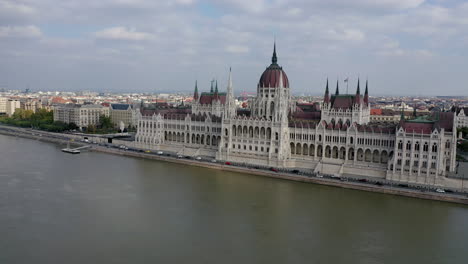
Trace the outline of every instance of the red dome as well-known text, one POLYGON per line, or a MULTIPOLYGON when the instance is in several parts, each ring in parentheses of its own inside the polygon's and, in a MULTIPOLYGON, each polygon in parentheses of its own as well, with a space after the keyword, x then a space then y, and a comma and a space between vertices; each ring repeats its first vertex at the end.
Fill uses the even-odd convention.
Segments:
POLYGON ((289 83, 288 78, 285 72, 276 64, 272 64, 265 70, 261 76, 260 80, 258 85, 261 87, 279 87, 280 75, 281 74, 282 75, 283 87, 288 88, 289 88, 289 83))
POLYGON ((268 87, 274 88, 279 87, 280 76, 281 76, 283 81, 282 86, 286 88, 289 88, 289 83, 287 75, 277 63, 276 49, 276 45, 275 43, 272 59, 272 63, 263 73, 259 81, 258 86, 263 88, 268 87))

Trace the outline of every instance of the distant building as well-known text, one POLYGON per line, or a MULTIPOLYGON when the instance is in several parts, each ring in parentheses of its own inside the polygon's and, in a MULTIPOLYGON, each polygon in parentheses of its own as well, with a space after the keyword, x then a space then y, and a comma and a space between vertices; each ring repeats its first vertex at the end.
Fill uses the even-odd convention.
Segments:
POLYGON ((6 114, 6 108, 7 98, 5 97, 0 97, 0 114, 6 114))
POLYGON ((42 105, 40 101, 36 100, 33 100, 29 99, 21 103, 21 108, 25 110, 30 110, 34 112, 35 113, 40 109, 42 108, 42 105))
MULTIPOLYGON (((370 121, 376 123, 395 123, 395 124, 400 122, 402 113, 401 111, 395 111, 391 109, 371 109, 370 114, 370 121)), ((415 111, 413 108, 413 111, 403 111, 404 118, 408 120, 416 117, 423 116, 427 116, 431 114, 430 112, 426 111, 415 111)))
POLYGON ((129 127, 134 127, 136 123, 136 114, 131 104, 111 104, 109 110, 109 115, 115 127, 119 127, 120 126, 120 122, 123 122, 124 126, 124 127, 128 128, 129 127))
POLYGON ((54 106, 54 121, 60 121, 66 123, 73 123, 77 125, 81 129, 90 125, 98 126, 100 122, 100 115, 109 116, 109 108, 98 105, 90 105, 92 104, 84 105, 77 105, 69 104, 67 105, 54 106))
POLYGON ((463 107, 465 108, 454 108, 453 111, 455 112, 456 116, 456 124, 457 128, 466 127, 468 127, 468 107, 463 107))
POLYGON ((6 113, 8 116, 12 116, 15 112, 17 108, 18 110, 21 106, 20 105, 20 101, 15 99, 8 99, 6 102, 6 113))
POLYGON ((371 109, 370 116, 370 121, 373 122, 380 122, 397 123, 399 122, 401 118, 401 114, 398 113, 390 109, 371 109))

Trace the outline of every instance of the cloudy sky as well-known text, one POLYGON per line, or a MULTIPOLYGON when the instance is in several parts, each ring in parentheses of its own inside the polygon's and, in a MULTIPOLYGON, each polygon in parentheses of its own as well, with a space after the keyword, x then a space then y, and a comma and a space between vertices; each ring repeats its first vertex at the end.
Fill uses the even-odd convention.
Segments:
POLYGON ((216 0, 0 0, 0 87, 11 89, 53 90, 136 91, 162 92, 167 91, 192 91, 196 79, 201 90, 208 90, 211 78, 217 78, 224 91, 228 70, 232 67, 235 91, 255 91, 260 74, 270 64, 273 42, 276 35, 278 61, 288 75, 293 94, 322 94, 327 76, 334 83, 338 77, 343 88, 343 78, 349 77, 350 91, 354 92, 358 76, 369 79, 370 93, 376 95, 468 95, 468 2, 459 0, 216 0))

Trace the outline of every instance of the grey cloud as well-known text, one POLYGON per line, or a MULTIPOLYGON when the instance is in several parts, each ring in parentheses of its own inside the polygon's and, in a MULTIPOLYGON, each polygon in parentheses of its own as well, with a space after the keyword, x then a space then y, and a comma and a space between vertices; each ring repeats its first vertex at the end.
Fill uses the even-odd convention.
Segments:
MULTIPOLYGON (((10 36, 14 27, 37 27, 42 24, 68 24, 72 26, 91 25, 97 29, 78 37, 52 37, 44 33, 26 43, 14 39, 0 42, 0 78, 8 79, 11 87, 23 87, 25 83, 36 83, 37 88, 64 89, 151 90, 191 90, 195 79, 204 84, 214 77, 225 78, 229 67, 234 67, 236 91, 253 91, 260 75, 271 59, 273 36, 277 37, 279 61, 288 74, 294 92, 322 93, 325 76, 355 77, 368 75, 371 80, 373 93, 410 93, 420 89, 428 93, 438 93, 441 78, 455 83, 465 75, 458 70, 448 71, 443 68, 466 66, 466 51, 459 46, 467 29, 466 19, 462 14, 467 5, 452 7, 429 4, 419 0, 404 1, 388 0, 380 1, 362 0, 300 1, 260 1, 209 1, 220 10, 221 17, 203 16, 195 7, 196 1, 158 1, 140 0, 68 1, 21 1, 34 12, 30 14, 7 12, 12 15, 23 19, 0 24, 10 36), (52 77, 44 65, 60 77, 52 77), (22 76, 16 78, 5 76, 22 76)), ((454 93, 463 92, 459 86, 452 85, 448 90, 454 93)))

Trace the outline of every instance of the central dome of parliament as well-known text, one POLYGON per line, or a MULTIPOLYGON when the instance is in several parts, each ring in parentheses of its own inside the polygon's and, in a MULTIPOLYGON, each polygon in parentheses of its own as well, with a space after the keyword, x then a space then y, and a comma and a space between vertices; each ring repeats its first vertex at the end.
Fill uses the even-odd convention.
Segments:
POLYGON ((289 88, 289 82, 288 78, 286 74, 281 67, 277 64, 276 45, 275 43, 272 59, 272 64, 268 67, 266 69, 261 76, 259 81, 258 86, 262 88, 275 88, 279 87, 280 75, 282 78, 283 82, 282 86, 288 88, 289 88))

